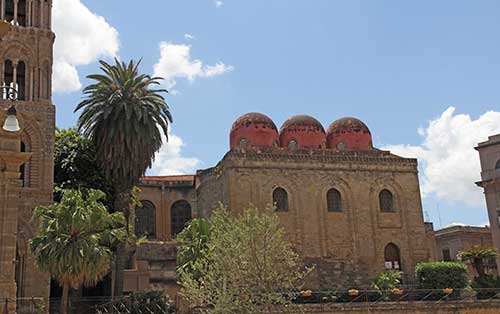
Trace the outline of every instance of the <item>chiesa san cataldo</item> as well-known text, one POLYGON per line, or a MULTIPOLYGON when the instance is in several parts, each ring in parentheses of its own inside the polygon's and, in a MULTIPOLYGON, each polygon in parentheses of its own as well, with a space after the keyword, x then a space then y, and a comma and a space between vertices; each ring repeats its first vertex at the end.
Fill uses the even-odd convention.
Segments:
POLYGON ((140 196, 143 206, 136 209, 138 235, 146 234, 151 241, 146 252, 137 254, 144 272, 149 272, 153 286, 169 285, 173 279, 154 271, 164 269, 160 260, 173 260, 172 256, 162 256, 162 250, 153 243, 172 240, 192 217, 207 217, 220 202, 233 212, 239 212, 251 204, 262 209, 273 204, 290 240, 303 257, 306 264, 316 265, 309 284, 318 288, 368 286, 374 276, 385 269, 401 269, 406 282, 412 282, 416 263, 431 260, 432 236, 428 235, 423 216, 416 160, 402 157, 373 147, 371 131, 363 122, 355 118, 342 118, 335 121, 326 130, 318 120, 306 115, 295 116, 287 120, 279 130, 270 117, 260 113, 248 113, 235 120, 229 135, 229 150, 218 164, 211 168, 197 171, 195 175, 146 177, 142 181, 140 196))

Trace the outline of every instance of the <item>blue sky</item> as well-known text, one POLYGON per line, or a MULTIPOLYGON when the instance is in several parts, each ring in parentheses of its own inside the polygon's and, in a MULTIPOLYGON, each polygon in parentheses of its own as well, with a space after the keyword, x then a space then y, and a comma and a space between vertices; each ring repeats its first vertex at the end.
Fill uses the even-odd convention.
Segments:
MULTIPOLYGON (((294 114, 309 114, 320 120, 326 127, 336 119, 345 116, 355 116, 366 122, 371 129, 376 147, 390 148, 402 155, 420 157, 425 210, 438 228, 452 223, 483 224, 488 220, 481 192, 472 182, 479 180, 478 157, 472 146, 494 132, 500 133, 500 1, 360 1, 224 0, 220 2, 209 0, 148 0, 140 1, 118 0, 55 0, 54 24, 59 43, 55 58, 77 70, 81 84, 86 85, 85 75, 98 71, 96 60, 116 54, 123 60, 142 58, 142 70, 151 74, 158 63, 158 74, 174 68, 178 73, 165 82, 175 93, 167 97, 174 116, 172 143, 164 148, 160 160, 175 166, 153 168, 154 172, 187 172, 214 165, 228 149, 228 134, 232 123, 239 115, 252 111, 264 112, 278 125, 294 114), (81 46, 103 47, 78 58, 67 52, 81 50, 67 39, 72 33, 83 37, 81 46), (161 59, 159 46, 162 42, 169 47, 164 53, 178 53, 180 65, 173 58, 161 59), (84 5, 93 15, 79 13, 84 5), (72 18, 62 16, 71 10, 72 18)), ((76 83, 62 75, 53 99, 57 107, 57 126, 72 127, 78 117, 72 112, 82 95, 76 83)))

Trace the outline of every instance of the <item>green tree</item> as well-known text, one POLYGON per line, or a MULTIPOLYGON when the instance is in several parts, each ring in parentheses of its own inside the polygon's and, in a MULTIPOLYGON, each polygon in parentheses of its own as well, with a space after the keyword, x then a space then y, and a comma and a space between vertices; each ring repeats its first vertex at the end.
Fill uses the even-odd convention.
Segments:
MULTIPOLYGON (((84 100, 76 107, 75 112, 82 110, 78 123, 78 129, 96 146, 96 160, 113 186, 114 192, 114 210, 124 212, 128 233, 131 213, 130 196, 133 187, 138 184, 140 179, 152 164, 155 154, 160 148, 162 144, 162 135, 167 137, 169 123, 173 122, 168 106, 162 94, 167 90, 157 88, 160 78, 139 73, 139 62, 131 61, 127 64, 116 60, 113 65, 100 61, 102 74, 94 74, 87 77, 95 82, 84 89, 84 100)), ((118 246, 116 261, 115 278, 115 296, 121 296, 123 292, 123 273, 129 257, 127 245, 124 243, 118 246)))
POLYGON ((192 220, 188 226, 183 231, 177 235, 177 239, 181 244, 177 253, 177 273, 186 272, 192 273, 195 278, 199 278, 202 274, 194 274, 196 268, 195 266, 196 262, 206 254, 208 247, 208 243, 210 236, 211 227, 209 221, 203 218, 197 218, 192 220))
POLYGON ((494 248, 482 247, 480 248, 474 248, 464 251, 460 252, 458 255, 459 260, 466 262, 468 261, 471 262, 477 273, 479 278, 483 278, 486 275, 485 270, 485 260, 489 259, 496 258, 499 252, 494 248))
POLYGON ((96 150, 94 144, 88 139, 81 135, 73 128, 67 129, 57 129, 55 137, 54 158, 54 173, 55 195, 55 200, 59 201, 61 197, 61 191, 65 189, 78 189, 84 191, 91 189, 102 190, 106 195, 107 205, 111 205, 112 187, 106 178, 103 171, 96 161, 96 150))
POLYGON ((101 201, 105 195, 102 191, 91 190, 84 196, 80 190, 65 190, 62 194, 61 201, 48 206, 40 206, 35 209, 33 219, 38 225, 38 232, 31 241, 31 247, 36 259, 36 265, 41 271, 48 272, 63 288, 61 307, 61 314, 68 314, 69 287, 77 288, 81 285, 92 286, 102 278, 108 271, 112 254, 109 246, 114 242, 122 239, 124 235, 123 225, 124 221, 122 213, 109 214, 106 208, 101 201))
POLYGON ((302 268, 298 255, 294 252, 291 245, 285 238, 284 228, 280 227, 278 218, 270 208, 262 211, 255 208, 249 208, 240 215, 232 217, 223 207, 215 211, 210 220, 211 229, 206 251, 193 263, 192 267, 180 270, 181 293, 192 306, 201 308, 202 313, 213 314, 227 314, 231 313, 252 314, 276 312, 278 305, 280 314, 291 308, 292 291, 296 289, 301 282, 305 273, 302 268))

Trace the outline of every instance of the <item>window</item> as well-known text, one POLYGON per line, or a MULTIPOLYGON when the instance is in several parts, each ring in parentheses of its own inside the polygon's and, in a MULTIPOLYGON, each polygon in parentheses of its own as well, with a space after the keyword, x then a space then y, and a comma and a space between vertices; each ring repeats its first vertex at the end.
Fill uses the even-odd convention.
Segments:
POLYGON ((248 144, 248 139, 244 137, 241 137, 239 140, 239 147, 242 148, 246 148, 248 144))
POLYGON ((19 25, 23 26, 27 26, 27 7, 26 0, 19 0, 18 5, 17 20, 19 25))
POLYGON ((171 211, 171 234, 174 239, 185 227, 192 217, 191 210, 191 205, 185 200, 175 202, 172 206, 171 211))
POLYGON ((5 14, 5 21, 10 22, 14 20, 14 0, 6 0, 5 5, 6 5, 5 14))
MULTIPOLYGON (((20 178, 22 185, 22 187, 27 187, 28 185, 28 180, 26 172, 27 172, 26 165, 27 167, 26 163, 25 163, 21 165, 20 170, 20 178)), ((27 150, 25 142, 21 141, 20 150, 20 152, 26 152, 27 150)))
POLYGON ((448 248, 444 248, 443 250, 442 248, 442 253, 443 261, 452 261, 450 249, 448 248))
POLYGON ((288 144, 288 148, 291 149, 297 149, 298 147, 298 142, 294 139, 293 139, 289 141, 288 144))
POLYGON ((500 160, 498 160, 496 164, 495 169, 500 169, 500 160))
POLYGON ((327 194, 327 199, 328 211, 331 212, 341 212, 342 210, 342 206, 341 195, 339 191, 335 189, 330 189, 327 194))
POLYGON ((394 212, 394 203, 393 196, 391 192, 387 190, 382 190, 379 195, 379 200, 380 210, 383 212, 394 212))
POLYGON ((21 100, 26 100, 26 65, 24 61, 20 61, 17 68, 16 80, 17 84, 18 92, 18 99, 21 100))
POLYGON ((385 258, 385 268, 388 269, 395 269, 400 270, 402 269, 401 265, 400 252, 399 248, 394 244, 393 243, 389 243, 385 248, 384 254, 385 258))
POLYGON ((276 211, 284 212, 288 211, 288 195, 286 191, 282 188, 276 188, 273 192, 273 203, 276 209, 276 211))
POLYGON ((156 238, 156 209, 153 203, 149 201, 141 201, 142 206, 136 208, 135 229, 135 233, 137 237, 141 237, 146 236, 150 240, 156 238))

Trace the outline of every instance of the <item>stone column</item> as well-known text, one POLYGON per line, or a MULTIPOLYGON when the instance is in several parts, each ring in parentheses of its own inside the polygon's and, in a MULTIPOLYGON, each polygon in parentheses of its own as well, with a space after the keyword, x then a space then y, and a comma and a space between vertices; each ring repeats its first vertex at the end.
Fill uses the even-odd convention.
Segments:
POLYGON ((14 24, 16 24, 17 26, 18 20, 18 4, 19 0, 14 0, 14 24))
POLYGON ((34 26, 32 24, 32 18, 31 20, 32 12, 32 0, 28 0, 27 3, 27 23, 26 23, 28 27, 34 26))
POLYGON ((5 0, 0 0, 2 5, 1 6, 0 18, 1 20, 5 20, 6 3, 5 0))
POLYGON ((44 28, 44 0, 40 0, 40 26, 38 27, 43 28, 44 28))
POLYGON ((19 194, 21 186, 19 169, 22 164, 29 160, 31 153, 19 153, 20 145, 19 132, 8 134, 10 132, 0 131, 0 162, 3 168, 0 174, 0 300, 9 299, 9 309, 10 313, 15 313, 16 305, 15 301, 17 288, 15 280, 15 265, 16 255, 17 233, 19 194))

